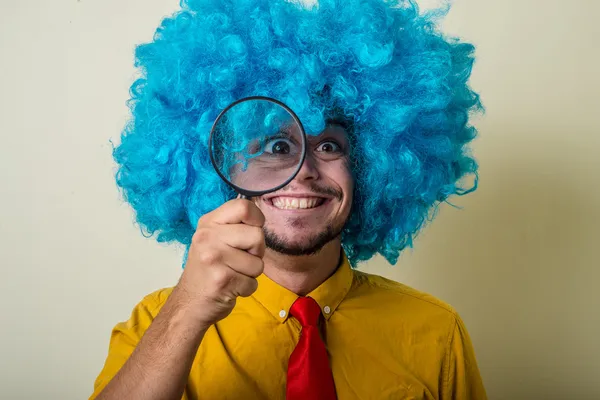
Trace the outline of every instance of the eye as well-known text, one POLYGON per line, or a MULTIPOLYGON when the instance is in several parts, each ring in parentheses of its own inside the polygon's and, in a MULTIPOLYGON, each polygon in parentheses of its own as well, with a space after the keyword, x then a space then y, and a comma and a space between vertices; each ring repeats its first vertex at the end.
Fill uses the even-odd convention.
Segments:
POLYGON ((321 143, 317 146, 316 150, 317 152, 328 153, 332 154, 335 153, 340 153, 342 150, 341 146, 336 142, 331 140, 329 140, 321 143))
POLYGON ((289 139, 279 138, 273 138, 275 139, 268 140, 265 145, 264 152, 272 154, 290 154, 293 144, 289 139))

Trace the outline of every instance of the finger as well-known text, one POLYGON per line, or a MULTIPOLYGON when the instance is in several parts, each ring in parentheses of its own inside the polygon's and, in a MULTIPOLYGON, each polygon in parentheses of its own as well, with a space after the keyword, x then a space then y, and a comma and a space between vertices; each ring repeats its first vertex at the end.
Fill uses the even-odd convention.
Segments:
POLYGON ((259 276, 263 273, 264 265, 262 258, 252 255, 245 251, 229 247, 227 251, 223 251, 222 262, 236 272, 249 277, 255 278, 259 276))
POLYGON ((208 220, 208 222, 219 224, 237 224, 241 223, 258 227, 263 227, 265 221, 265 217, 258 207, 251 201, 246 199, 245 199, 235 199, 227 202, 212 212, 201 218, 201 220, 208 220))
POLYGON ((229 224, 227 225, 219 225, 215 227, 219 240, 231 247, 236 249, 245 250, 252 255, 262 258, 265 252, 265 240, 262 228, 241 224, 229 224))
POLYGON ((258 281, 254 278, 249 277, 241 274, 237 274, 233 283, 234 285, 234 295, 242 297, 248 297, 254 293, 258 287, 258 281))

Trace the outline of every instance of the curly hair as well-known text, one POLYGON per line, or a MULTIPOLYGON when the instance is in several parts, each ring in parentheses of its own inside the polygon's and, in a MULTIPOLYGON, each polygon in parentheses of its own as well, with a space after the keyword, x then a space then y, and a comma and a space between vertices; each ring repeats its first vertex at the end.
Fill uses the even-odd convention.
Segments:
POLYGON ((351 163, 355 180, 354 206, 342 234, 342 245, 353 266, 379 252, 393 265, 439 204, 454 194, 465 194, 477 188, 462 188, 460 182, 466 174, 477 174, 477 165, 467 146, 476 135, 476 129, 467 122, 472 111, 483 110, 478 94, 467 85, 474 61, 474 45, 440 34, 435 22, 448 10, 421 13, 414 0, 321 0, 312 7, 285 0, 181 0, 181 9, 161 22, 151 42, 137 46, 135 56, 141 75, 132 85, 129 105, 132 115, 113 154, 118 167, 116 178, 125 198, 132 206, 143 233, 162 242, 179 242, 189 247, 198 218, 236 195, 216 174, 209 159, 208 142, 211 126, 218 113, 234 100, 251 95, 271 96, 285 103, 297 113, 308 134, 320 134, 329 118, 347 121, 353 144, 351 163))

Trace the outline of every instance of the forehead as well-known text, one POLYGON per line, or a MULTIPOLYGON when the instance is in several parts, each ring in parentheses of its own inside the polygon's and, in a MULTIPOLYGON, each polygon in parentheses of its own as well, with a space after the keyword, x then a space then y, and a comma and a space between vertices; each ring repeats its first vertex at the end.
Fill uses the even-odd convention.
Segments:
POLYGON ((332 121, 333 122, 328 122, 327 126, 319 134, 315 135, 311 134, 307 134, 307 139, 309 142, 313 142, 321 140, 325 138, 331 138, 347 142, 348 140, 348 134, 346 129, 339 123, 332 121))

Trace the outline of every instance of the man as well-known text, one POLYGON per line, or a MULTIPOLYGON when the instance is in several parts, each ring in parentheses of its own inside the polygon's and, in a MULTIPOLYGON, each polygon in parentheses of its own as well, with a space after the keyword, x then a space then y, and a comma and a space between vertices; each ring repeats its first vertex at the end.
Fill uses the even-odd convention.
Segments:
POLYGON ((436 31, 429 15, 420 15, 415 3, 377 0, 321 1, 312 7, 278 0, 182 1, 182 11, 161 23, 153 42, 139 47, 136 56, 145 76, 132 86, 132 120, 114 154, 119 167, 117 179, 143 228, 161 241, 178 241, 188 246, 184 271, 176 287, 151 293, 135 307, 130 319, 114 328, 106 364, 98 377, 92 399, 486 399, 469 336, 458 314, 443 302, 398 283, 354 270, 353 266, 378 252, 394 263, 436 205, 452 194, 466 194, 456 183, 466 174, 477 170, 465 147, 476 131, 466 124, 469 110, 480 107, 478 96, 468 88, 473 46, 446 39, 436 31), (287 186, 275 192, 250 199, 235 199, 235 195, 219 178, 208 161, 208 133, 216 115, 232 101, 250 95, 267 95, 283 101, 297 113, 308 134, 307 156, 298 174, 287 186))

